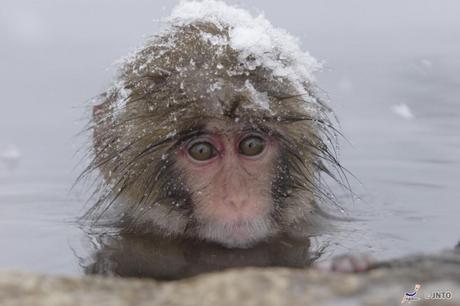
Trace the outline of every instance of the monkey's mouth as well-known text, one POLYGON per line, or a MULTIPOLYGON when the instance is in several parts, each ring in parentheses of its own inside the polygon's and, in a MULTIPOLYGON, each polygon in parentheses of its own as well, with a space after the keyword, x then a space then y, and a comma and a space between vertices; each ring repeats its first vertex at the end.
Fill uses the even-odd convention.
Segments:
POLYGON ((264 217, 255 217, 255 218, 226 222, 219 222, 209 221, 201 224, 198 228, 198 235, 203 239, 219 243, 227 247, 236 248, 247 248, 264 239, 274 234, 274 227, 270 218, 264 217))

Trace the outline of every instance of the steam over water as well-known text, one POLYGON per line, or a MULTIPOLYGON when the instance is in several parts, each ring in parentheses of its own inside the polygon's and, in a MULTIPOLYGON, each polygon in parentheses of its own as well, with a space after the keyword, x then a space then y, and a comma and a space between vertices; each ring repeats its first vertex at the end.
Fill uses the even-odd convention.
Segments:
MULTIPOLYGON (((387 1, 379 3, 364 1, 295 1, 255 1, 244 1, 245 8, 262 10, 273 25, 284 28, 301 39, 303 47, 319 60, 324 60, 324 71, 318 75, 318 80, 338 118, 345 139, 340 139, 340 162, 352 173, 349 178, 355 197, 335 187, 338 200, 347 215, 360 221, 336 223, 338 230, 312 240, 313 246, 328 245, 323 258, 351 251, 371 253, 380 260, 417 252, 428 252, 451 247, 460 239, 458 220, 460 192, 460 42, 459 4, 455 1, 387 1)), ((88 193, 84 185, 70 192, 70 187, 86 162, 76 151, 84 146, 85 137, 75 136, 85 125, 90 115, 87 100, 107 88, 112 76, 111 63, 142 43, 144 35, 155 33, 162 25, 151 20, 167 16, 173 4, 169 1, 138 1, 134 2, 92 1, 7 1, 0 12, 0 107, 0 268, 18 268, 53 273, 80 274, 94 243, 72 222, 83 212, 88 193)), ((339 213, 337 208, 330 207, 330 211, 339 213)))

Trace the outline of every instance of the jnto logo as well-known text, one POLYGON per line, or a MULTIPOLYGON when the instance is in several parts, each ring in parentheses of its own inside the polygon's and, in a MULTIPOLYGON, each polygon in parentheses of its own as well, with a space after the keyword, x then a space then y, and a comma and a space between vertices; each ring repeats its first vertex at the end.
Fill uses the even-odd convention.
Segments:
POLYGON ((408 303, 413 302, 411 301, 416 301, 420 300, 420 298, 415 296, 421 287, 421 284, 416 284, 413 291, 411 292, 405 292, 405 293, 401 301, 401 304, 408 303))
POLYGON ((442 291, 434 291, 429 294, 427 294, 423 297, 416 296, 421 287, 421 284, 416 284, 413 291, 409 292, 405 292, 403 297, 401 301, 401 304, 414 302, 422 299, 429 300, 445 300, 452 299, 453 295, 451 291, 446 290, 442 291))

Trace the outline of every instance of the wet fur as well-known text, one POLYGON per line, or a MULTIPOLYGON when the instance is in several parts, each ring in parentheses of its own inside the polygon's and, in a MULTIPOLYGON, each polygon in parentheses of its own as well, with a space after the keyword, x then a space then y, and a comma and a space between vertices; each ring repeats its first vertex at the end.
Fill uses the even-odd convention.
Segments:
POLYGON ((335 141, 336 132, 328 117, 329 110, 320 99, 314 84, 304 83, 304 92, 298 92, 285 78, 273 77, 268 69, 259 67, 254 70, 245 70, 239 65, 237 52, 229 47, 222 51, 200 37, 201 33, 228 36, 228 31, 207 23, 196 23, 174 29, 170 32, 154 37, 139 51, 122 65, 117 81, 121 86, 111 88, 97 98, 90 129, 93 134, 92 159, 82 177, 100 170, 101 175, 94 197, 96 202, 83 218, 97 224, 109 224, 117 226, 124 233, 161 233, 168 236, 199 236, 198 222, 195 218, 191 191, 185 183, 184 174, 178 168, 173 154, 183 141, 202 131, 206 123, 212 120, 237 121, 250 128, 272 135, 281 143, 281 150, 271 188, 274 207, 269 223, 248 224, 249 227, 270 227, 269 234, 297 232, 313 222, 315 211, 320 210, 321 203, 334 200, 322 178, 323 173, 341 181, 345 175, 335 156, 333 145, 335 141), (267 92, 271 111, 255 108, 250 93, 240 90, 248 79, 259 92, 267 92), (206 90, 217 81, 221 89, 211 92, 206 90), (227 71, 240 71, 241 74, 228 76, 227 71), (125 103, 121 108, 116 105, 123 98, 125 103), (178 71, 177 67, 188 67, 186 71, 178 71), (309 109, 305 109, 305 99, 309 101, 309 109), (212 76, 202 71, 216 71, 212 76), (222 64, 224 68, 218 69, 217 64, 222 64), (170 47, 172 40, 176 47, 170 47))

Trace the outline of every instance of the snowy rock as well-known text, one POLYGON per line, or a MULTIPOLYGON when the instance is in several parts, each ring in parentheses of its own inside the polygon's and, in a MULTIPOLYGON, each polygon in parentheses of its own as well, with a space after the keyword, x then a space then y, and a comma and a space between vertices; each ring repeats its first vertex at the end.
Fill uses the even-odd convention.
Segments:
POLYGON ((456 249, 434 255, 413 256, 378 264, 369 272, 357 274, 333 274, 310 270, 279 268, 270 268, 260 269, 252 268, 231 270, 203 275, 179 281, 161 282, 151 280, 93 277, 72 278, 40 275, 16 271, 0 272, 0 305, 17 306, 37 306, 64 305, 68 306, 87 305, 150 305, 173 306, 189 305, 211 306, 220 305, 259 305, 263 306, 280 305, 304 306, 313 305, 400 305, 406 292, 410 293, 416 284, 421 285, 416 295, 418 305, 460 305, 460 250, 456 249), (446 300, 432 300, 433 294, 444 293, 446 300))

